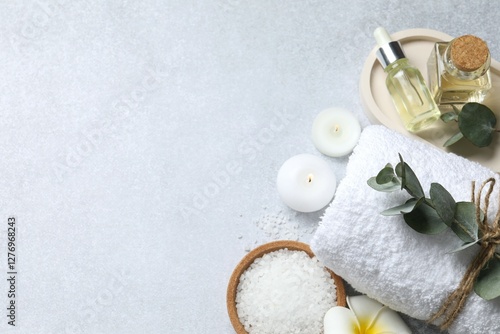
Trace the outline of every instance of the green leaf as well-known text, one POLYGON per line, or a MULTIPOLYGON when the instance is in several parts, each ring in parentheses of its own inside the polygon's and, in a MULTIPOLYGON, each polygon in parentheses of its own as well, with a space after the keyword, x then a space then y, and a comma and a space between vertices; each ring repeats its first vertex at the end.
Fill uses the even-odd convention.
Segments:
POLYGON ((396 177, 393 178, 390 182, 383 184, 378 184, 376 180, 376 177, 371 177, 367 182, 368 185, 372 188, 378 191, 385 192, 393 192, 399 190, 400 190, 401 186, 400 180, 396 177))
POLYGON ((474 285, 474 292, 482 298, 486 300, 491 300, 495 298, 500 296, 500 260, 494 256, 486 265, 481 271, 474 285))
POLYGON ((406 176, 405 173, 405 169, 401 167, 405 164, 403 159, 400 153, 398 153, 399 159, 400 159, 400 163, 396 165, 395 171, 398 177, 399 176, 401 179, 401 190, 403 190, 405 185, 405 180, 406 176), (399 169, 398 167, 399 165, 399 169))
POLYGON ((412 212, 403 215, 405 221, 411 228, 420 233, 427 234, 438 234, 447 229, 447 225, 443 222, 435 210, 424 201, 421 205, 416 206, 412 212))
POLYGON ((421 198, 425 196, 421 185, 417 177, 411 168, 403 161, 397 164, 395 171, 397 175, 401 178, 401 182, 402 188, 404 188, 412 197, 421 198))
POLYGON ((443 122, 448 123, 452 121, 457 121, 458 119, 458 114, 455 112, 449 112, 442 114, 440 117, 443 122))
POLYGON ((424 200, 422 199, 417 199, 413 198, 411 199, 410 199, 404 204, 391 208, 387 209, 380 213, 383 215, 388 216, 403 214, 411 212, 418 204, 424 200))
POLYGON ((430 196, 433 206, 438 214, 442 220, 447 226, 451 226, 452 223, 455 217, 455 213, 456 203, 452 196, 443 186, 438 183, 432 183, 430 189, 430 196))
POLYGON ((487 106, 477 103, 472 102, 464 105, 458 117, 458 125, 460 130, 469 141, 476 146, 481 147, 486 147, 492 142, 493 134, 495 130, 496 118, 494 114, 487 106))
POLYGON ((376 177, 376 181, 380 186, 380 184, 384 184, 390 182, 391 182, 395 175, 394 172, 394 170, 390 164, 389 164, 378 173, 376 177))
POLYGON ((454 144, 464 137, 464 135, 460 132, 458 132, 447 140, 443 145, 443 147, 448 147, 454 144))
POLYGON ((456 202, 455 218, 452 224, 451 223, 451 228, 460 239, 465 242, 468 243, 476 241, 478 238, 478 226, 476 220, 476 209, 474 204, 470 202, 456 202))

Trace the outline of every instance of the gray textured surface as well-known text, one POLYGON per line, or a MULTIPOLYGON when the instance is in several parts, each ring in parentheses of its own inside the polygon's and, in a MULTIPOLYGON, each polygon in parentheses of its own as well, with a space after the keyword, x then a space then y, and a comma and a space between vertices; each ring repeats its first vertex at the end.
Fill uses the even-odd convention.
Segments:
MULTIPOLYGON (((322 213, 297 214, 287 209, 279 200, 275 185, 276 172, 286 159, 301 152, 317 154, 308 136, 316 113, 333 105, 353 110, 363 126, 368 125, 358 94, 358 82, 363 63, 374 44, 371 31, 380 24, 393 32, 411 28, 430 28, 454 35, 471 33, 488 40, 494 58, 500 59, 500 49, 497 26, 500 4, 494 1, 436 1, 254 1, 232 0, 206 1, 78 1, 42 0, 38 1, 0 2, 0 90, 0 159, 0 306, 7 303, 5 236, 7 217, 14 215, 18 218, 18 327, 11 329, 2 316, 0 331, 31 333, 233 333, 225 309, 225 290, 231 271, 249 247, 284 236, 308 242, 322 213), (264 227, 277 221, 286 221, 273 230, 264 227)), ((347 159, 326 158, 339 179, 343 177, 347 159)), ((420 323, 409 320, 416 333, 434 333, 420 323)))

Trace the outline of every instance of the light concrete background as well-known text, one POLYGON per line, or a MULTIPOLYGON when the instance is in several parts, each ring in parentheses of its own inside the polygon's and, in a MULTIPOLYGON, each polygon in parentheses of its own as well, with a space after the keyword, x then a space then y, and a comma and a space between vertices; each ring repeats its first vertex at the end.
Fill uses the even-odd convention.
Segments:
MULTIPOLYGON (((495 1, 436 1, 354 0, 262 1, 225 0, 209 1, 95 1, 41 0, 0 2, 0 286, 1 332, 34 333, 234 333, 226 315, 225 297, 227 282, 234 267, 249 249, 268 241, 292 237, 308 243, 323 212, 301 215, 287 208, 279 199, 275 184, 277 172, 283 161, 298 153, 319 155, 309 138, 313 119, 323 109, 335 106, 351 109, 364 127, 370 123, 364 114, 358 92, 358 82, 364 60, 375 44, 371 31, 381 24, 392 32, 413 28, 430 28, 456 36, 470 32, 487 40, 494 58, 500 59, 498 32, 499 3, 495 1), (17 242, 16 328, 7 325, 7 218, 13 216, 17 218, 17 242)), ((339 181, 344 175, 348 158, 333 159, 322 156, 331 166, 339 181)), ((421 322, 406 318, 416 333, 438 333, 421 322)))

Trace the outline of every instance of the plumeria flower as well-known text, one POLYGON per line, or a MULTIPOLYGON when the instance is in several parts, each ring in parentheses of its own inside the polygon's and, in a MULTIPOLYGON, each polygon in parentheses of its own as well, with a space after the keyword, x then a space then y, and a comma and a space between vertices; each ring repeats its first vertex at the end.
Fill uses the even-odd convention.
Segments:
POLYGON ((407 326, 398 314, 394 311, 367 296, 362 295, 360 296, 347 297, 347 303, 350 309, 343 307, 337 306, 330 309, 326 314, 324 318, 324 334, 411 334, 411 330, 407 326))

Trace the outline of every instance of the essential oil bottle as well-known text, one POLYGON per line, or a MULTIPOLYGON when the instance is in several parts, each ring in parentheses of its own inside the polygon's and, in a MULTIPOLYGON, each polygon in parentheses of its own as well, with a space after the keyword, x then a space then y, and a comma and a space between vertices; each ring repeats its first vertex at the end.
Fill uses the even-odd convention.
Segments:
POLYGON ((412 132, 416 132, 427 127, 437 120, 440 116, 440 112, 419 70, 410 64, 403 51, 401 45, 398 41, 393 41, 385 29, 380 27, 375 30, 374 35, 378 45, 377 57, 387 75, 386 84, 395 106, 407 130, 412 132))
POLYGON ((481 39, 472 35, 465 35, 448 42, 438 42, 436 43, 427 63, 428 69, 428 78, 432 95, 442 111, 452 108, 451 105, 461 106, 466 103, 471 102, 476 102, 481 103, 484 99, 491 87, 490 69, 490 53, 486 43, 481 39))

